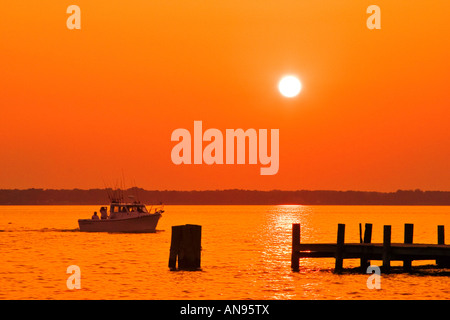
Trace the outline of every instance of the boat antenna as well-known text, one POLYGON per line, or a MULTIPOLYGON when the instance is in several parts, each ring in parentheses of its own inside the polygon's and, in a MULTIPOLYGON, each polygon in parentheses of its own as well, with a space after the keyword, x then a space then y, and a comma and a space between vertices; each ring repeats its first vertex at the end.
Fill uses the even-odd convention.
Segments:
POLYGON ((118 202, 123 202, 123 191, 117 186, 119 186, 119 182, 120 181, 116 180, 115 188, 113 192, 113 196, 115 201, 118 202))
POLYGON ((122 198, 124 198, 125 188, 126 188, 125 183, 125 178, 123 168, 121 169, 122 173, 122 183, 121 181, 122 189, 122 198))
POLYGON ((104 179, 103 177, 102 179, 103 183, 108 197, 111 203, 112 197, 112 196, 110 188, 109 189, 104 179))
POLYGON ((136 184, 135 179, 133 179, 134 189, 134 191, 137 203, 138 202, 140 202, 139 194, 138 193, 138 189, 136 184))

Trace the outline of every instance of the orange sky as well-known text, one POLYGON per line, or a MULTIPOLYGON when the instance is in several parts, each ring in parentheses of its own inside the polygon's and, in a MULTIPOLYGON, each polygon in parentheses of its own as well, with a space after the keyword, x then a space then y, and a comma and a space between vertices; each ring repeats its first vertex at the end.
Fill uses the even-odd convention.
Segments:
POLYGON ((0 143, 0 188, 96 188, 120 178, 123 171, 129 187, 133 183, 147 189, 220 189, 229 188, 272 189, 318 189, 390 191, 400 189, 450 190, 450 89, 450 44, 449 1, 349 1, 328 0, 318 1, 279 0, 275 1, 192 0, 176 1, 36 1, 4 2, 0 22, 0 106, 1 110, 0 143), (170 155, 174 142, 169 141, 172 131, 178 128, 193 130, 193 120, 202 120, 204 128, 280 129, 280 169, 275 176, 260 176, 259 165, 173 165, 170 155), (294 99, 283 98, 277 90, 277 81, 285 74, 297 74, 303 83, 302 93, 294 99), (381 6, 382 30, 368 30, 366 9, 371 3, 381 6), (66 9, 71 3, 81 7, 82 30, 68 30, 66 9))

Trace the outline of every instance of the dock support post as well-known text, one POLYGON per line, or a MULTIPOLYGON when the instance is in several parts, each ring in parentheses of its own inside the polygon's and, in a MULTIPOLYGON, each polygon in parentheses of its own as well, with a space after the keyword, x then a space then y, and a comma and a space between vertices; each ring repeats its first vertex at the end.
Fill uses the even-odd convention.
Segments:
POLYGON ((178 258, 178 270, 199 270, 201 265, 201 225, 194 225, 186 224, 188 225, 176 226, 172 226, 172 234, 169 261, 169 268, 172 270, 177 270, 176 264, 178 258))
POLYGON ((359 229, 360 239, 360 243, 363 243, 362 232, 362 225, 363 224, 359 223, 359 229))
MULTIPOLYGON (((404 244, 412 244, 413 242, 413 235, 414 225, 412 224, 405 224, 404 227, 404 244)), ((410 259, 407 259, 403 260, 403 265, 404 271, 411 271, 412 264, 412 260, 410 259)))
MULTIPOLYGON (((363 243, 369 244, 371 243, 372 231, 372 224, 368 223, 365 224, 364 234, 363 243)), ((360 260, 361 271, 362 273, 366 273, 367 268, 370 266, 370 261, 368 260, 366 255, 364 254, 363 254, 360 260)), ((367 249, 366 251, 367 248, 363 248, 365 254, 366 253, 367 249)))
POLYGON ((445 243, 445 234, 444 225, 438 225, 438 244, 440 245, 444 245, 445 243))
POLYGON ((292 244, 291 263, 291 267, 292 271, 298 272, 299 270, 299 256, 298 251, 299 253, 300 239, 300 234, 301 230, 300 228, 300 224, 293 224, 292 227, 292 244))
POLYGON ((335 260, 335 273, 338 273, 342 271, 343 267, 344 250, 345 236, 345 224, 338 224, 337 241, 337 248, 335 260))
POLYGON ((364 243, 371 243, 372 231, 372 224, 368 223, 366 223, 365 226, 364 239, 364 243))
MULTIPOLYGON (((445 232, 444 225, 438 225, 438 244, 441 245, 445 245, 445 232)), ((450 258, 442 257, 444 258, 440 258, 436 259, 436 264, 440 267, 450 267, 450 258)))
POLYGON ((383 239, 383 269, 385 273, 389 273, 390 271, 391 248, 391 227, 390 225, 386 225, 384 226, 383 239))

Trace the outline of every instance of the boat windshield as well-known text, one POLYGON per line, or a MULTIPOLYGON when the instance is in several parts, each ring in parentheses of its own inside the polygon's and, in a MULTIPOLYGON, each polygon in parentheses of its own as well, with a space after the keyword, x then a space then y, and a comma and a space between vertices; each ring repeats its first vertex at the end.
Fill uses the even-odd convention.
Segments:
POLYGON ((124 212, 128 212, 127 207, 128 206, 124 206, 116 205, 111 207, 111 212, 115 213, 124 212))
POLYGON ((130 212, 147 213, 147 209, 146 208, 144 205, 139 205, 135 206, 130 206, 129 208, 130 212))
POLYGON ((145 205, 115 205, 111 206, 111 212, 116 213, 122 212, 123 213, 131 212, 142 213, 148 213, 147 209, 146 209, 145 205))

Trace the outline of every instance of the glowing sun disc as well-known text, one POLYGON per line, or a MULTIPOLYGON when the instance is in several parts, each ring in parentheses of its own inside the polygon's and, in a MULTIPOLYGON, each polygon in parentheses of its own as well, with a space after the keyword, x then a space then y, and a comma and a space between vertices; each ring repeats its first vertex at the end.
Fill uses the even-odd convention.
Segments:
POLYGON ((281 94, 285 97, 291 98, 297 96, 300 92, 302 88, 302 85, 298 78, 294 76, 284 76, 280 81, 278 85, 278 88, 281 94))

